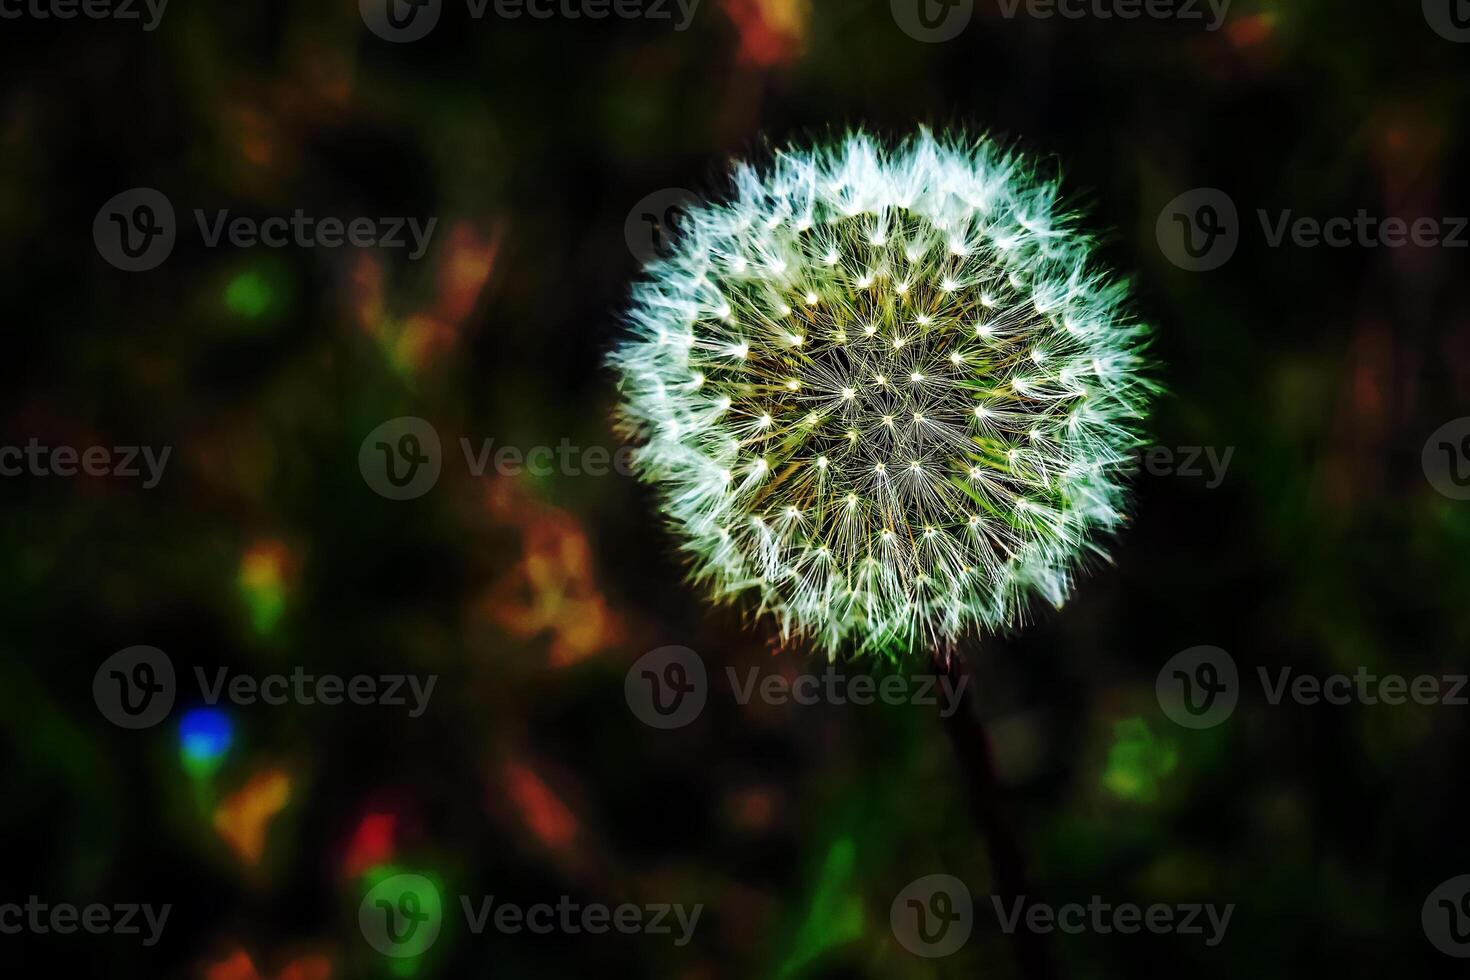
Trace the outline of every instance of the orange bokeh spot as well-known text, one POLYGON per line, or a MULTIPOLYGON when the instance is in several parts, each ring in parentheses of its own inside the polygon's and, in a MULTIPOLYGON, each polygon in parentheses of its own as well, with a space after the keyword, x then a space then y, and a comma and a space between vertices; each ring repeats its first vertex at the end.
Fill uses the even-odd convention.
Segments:
POLYGON ((284 544, 276 540, 263 540, 254 544, 243 556, 240 571, 240 582, 247 590, 258 591, 278 588, 282 584, 289 559, 289 552, 284 544))
POLYGON ((809 0, 723 0, 726 13, 735 25, 740 37, 740 60, 765 68, 794 60, 803 50, 810 17, 809 0))
POLYGON ((519 808, 528 827, 544 843, 553 848, 561 848, 571 844, 579 831, 579 822, 570 810, 534 771, 520 763, 510 762, 504 766, 505 790, 519 808))
POLYGON ((278 980, 330 980, 334 973, 333 965, 331 959, 324 955, 316 954, 304 956, 286 965, 278 975, 278 980))
POLYGON ((204 972, 204 980, 260 980, 260 976, 248 954, 238 949, 225 960, 206 966, 204 972))
POLYGON ((256 775, 240 790, 223 801, 216 810, 214 816, 215 829, 243 860, 251 864, 258 863, 264 852, 266 834, 270 820, 284 808, 290 797, 291 782, 286 774, 278 770, 271 770, 256 775))
POLYGON ((1271 37, 1275 30, 1278 18, 1275 13, 1263 13, 1232 20, 1226 27, 1227 34, 1232 43, 1238 47, 1243 48, 1262 44, 1271 37))
POLYGON ((499 228, 483 232, 470 222, 461 220, 447 230, 436 229, 430 240, 430 261, 434 262, 435 292, 428 305, 395 317, 388 304, 383 263, 376 257, 365 253, 352 269, 353 311, 360 327, 380 343, 395 367, 408 372, 418 371, 455 346, 465 320, 472 313, 495 267, 500 241, 499 228))
MULTIPOLYGON (((248 954, 243 950, 238 950, 225 959, 205 967, 203 974, 204 980, 265 980, 248 954)), ((284 966, 276 976, 276 980, 331 980, 335 972, 331 958, 320 954, 311 954, 300 957, 284 966)))
POLYGON ((565 512, 536 502, 507 479, 490 482, 487 494, 491 514, 508 526, 521 529, 523 551, 515 568, 492 588, 485 605, 490 616, 501 627, 522 638, 551 632, 550 661, 562 667, 585 659, 619 641, 621 625, 594 581, 591 546, 579 523, 565 512))

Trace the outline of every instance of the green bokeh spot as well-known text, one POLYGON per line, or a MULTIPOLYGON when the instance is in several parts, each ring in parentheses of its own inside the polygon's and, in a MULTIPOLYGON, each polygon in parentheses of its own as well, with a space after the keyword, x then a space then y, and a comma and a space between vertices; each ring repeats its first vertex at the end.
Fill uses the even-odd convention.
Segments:
POLYGON ((1142 717, 1133 717, 1116 722, 1114 728, 1114 743, 1110 749, 1106 768, 1102 777, 1104 786, 1118 797, 1137 802, 1152 802, 1158 798, 1160 782, 1178 767, 1178 750, 1173 740, 1155 737, 1142 717))
POLYGON ((798 934, 792 954, 779 968, 778 977, 792 976, 829 949, 862 937, 864 924, 862 902, 854 880, 856 868, 856 846, 852 838, 845 836, 835 841, 827 854, 817 886, 809 905, 807 916, 798 934))
POLYGON ((249 271, 236 276, 226 287, 224 299, 227 308, 232 312, 248 318, 258 318, 270 310, 275 291, 263 275, 255 271, 249 271))

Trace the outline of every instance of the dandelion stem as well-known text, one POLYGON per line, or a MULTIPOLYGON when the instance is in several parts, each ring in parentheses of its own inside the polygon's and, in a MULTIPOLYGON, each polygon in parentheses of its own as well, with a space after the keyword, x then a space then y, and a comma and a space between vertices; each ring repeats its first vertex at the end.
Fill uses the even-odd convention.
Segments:
MULTIPOLYGON (((955 752, 956 759, 964 773, 976 821, 985 840, 991 866, 995 895, 1010 909, 1019 898, 1029 904, 1037 899, 1030 884, 1023 850, 1012 818, 1006 806, 995 763, 993 750, 976 702, 974 680, 963 657, 959 653, 934 651, 933 661, 937 670, 948 677, 960 695, 958 707, 944 722, 955 752), (960 681, 966 677, 970 680, 961 686, 960 681)), ((1021 974, 1027 980, 1059 980, 1042 934, 1026 928, 1022 919, 1012 933, 1021 974)))

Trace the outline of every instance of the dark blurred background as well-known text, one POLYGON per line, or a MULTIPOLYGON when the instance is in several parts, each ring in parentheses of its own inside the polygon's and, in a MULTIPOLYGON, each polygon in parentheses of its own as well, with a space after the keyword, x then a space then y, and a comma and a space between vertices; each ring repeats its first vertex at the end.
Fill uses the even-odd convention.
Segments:
POLYGON ((1465 3, 1234 0, 1216 31, 1212 19, 1045 17, 992 0, 924 10, 962 31, 927 41, 915 10, 883 0, 702 0, 689 19, 509 19, 446 0, 435 29, 412 43, 384 40, 352 0, 169 4, 158 21, 51 17, 0 1, 0 317, 6 336, 0 446, 171 447, 161 479, 25 473, 1 477, 0 902, 171 904, 162 936, 0 934, 0 973, 239 980, 398 976, 1019 977, 991 904, 991 865, 934 707, 736 704, 722 668, 793 676, 823 663, 690 587, 649 491, 626 476, 474 474, 459 445, 616 447, 614 378, 603 366, 630 282, 679 189, 719 195, 728 159, 861 126, 883 135, 953 125, 1015 142, 1060 176, 1114 265, 1133 277, 1169 394, 1156 406, 1151 439, 1181 463, 1189 446, 1233 452, 1219 480, 1178 465, 1140 468, 1134 519, 1066 605, 1010 636, 977 637, 966 652, 1038 896, 1050 902, 1235 905, 1223 942, 1183 934, 1051 934, 1050 954, 1068 978, 1461 975, 1420 922, 1430 892, 1470 869, 1463 783, 1467 706, 1268 703, 1256 670, 1446 676, 1467 670, 1470 506, 1422 465, 1427 440, 1470 412, 1470 283, 1464 246, 1273 246, 1259 217, 1465 216, 1470 46, 1455 40, 1465 3), (458 895, 518 902, 701 903, 705 910, 687 946, 658 935, 470 934, 458 895), (205 705, 193 676, 230 674, 436 675, 423 715, 386 705, 205 705), (275 215, 438 219, 427 249, 207 246, 193 210, 262 219, 275 215), (422 957, 384 958, 364 938, 358 907, 373 884, 398 871, 430 875, 445 897, 444 931, 422 957), (672 732, 642 724, 623 697, 629 666, 662 645, 688 646, 710 666, 710 702, 696 722, 672 732), (911 881, 938 872, 959 877, 975 897, 974 934, 952 956, 913 956, 890 927, 890 903, 911 881), (1206 643, 1230 652, 1242 678, 1239 705, 1227 721, 1197 730, 1173 723, 1154 694, 1160 670, 1178 652, 1206 643), (112 723, 93 696, 94 674, 116 652, 142 643, 166 652, 180 678, 169 717, 136 731, 112 723), (358 453, 375 428, 406 415, 428 420, 442 441, 442 475, 427 494, 395 501, 373 490, 358 453), (156 269, 125 272, 93 235, 110 199, 141 186, 172 203, 177 242, 156 269), (1237 208, 1235 253, 1209 272, 1173 262, 1166 205, 1198 188, 1217 188, 1237 208))

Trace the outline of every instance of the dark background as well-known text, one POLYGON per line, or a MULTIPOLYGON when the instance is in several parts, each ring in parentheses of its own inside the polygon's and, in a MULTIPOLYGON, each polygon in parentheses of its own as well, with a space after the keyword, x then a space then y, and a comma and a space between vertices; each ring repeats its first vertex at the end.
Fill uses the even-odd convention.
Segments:
POLYGON ((701 719, 673 734, 642 726, 623 701, 624 672, 648 649, 683 644, 709 663, 793 674, 821 663, 689 588, 649 491, 624 476, 473 477, 457 444, 614 446, 615 381, 603 365, 637 264, 623 230, 634 204, 664 187, 718 194, 727 159, 861 125, 883 135, 953 125, 1014 141, 1061 175, 1116 267, 1133 276, 1168 391, 1151 419, 1155 444, 1235 449, 1225 481, 1140 472, 1133 522, 1067 605, 1011 636, 976 638, 968 652, 1037 889, 1044 900, 1236 904, 1224 943, 1177 935, 1052 935, 1051 950, 1067 977, 1436 977, 1464 969, 1425 938, 1419 910, 1436 885, 1470 870, 1464 761, 1469 707, 1267 704, 1255 671, 1464 673, 1470 505, 1435 492, 1419 462, 1430 433, 1470 411, 1466 250, 1269 247, 1255 214, 1463 216, 1469 48, 1433 32, 1417 2, 1236 1, 1217 33, 1191 21, 1005 18, 986 0, 957 40, 921 44, 876 0, 703 0, 687 33, 664 21, 470 20, 454 1, 425 40, 394 45, 370 34, 349 2, 171 3, 156 32, 123 22, 0 20, 0 318, 5 334, 0 444, 173 446, 158 488, 119 478, 1 477, 0 901, 172 903, 164 938, 0 935, 5 973, 123 977, 311 978, 395 975, 358 932, 357 909, 375 867, 432 873, 447 893, 535 901, 704 903, 693 943, 652 936, 470 936, 453 908, 437 946, 399 976, 1012 977, 1017 967, 990 907, 989 864, 934 708, 736 705, 721 678, 701 719), (182 694, 169 721, 142 732, 114 728, 91 701, 92 674, 111 653, 137 643, 163 648, 179 669, 438 674, 424 717, 385 707, 229 707, 235 738, 216 773, 192 776, 181 762, 178 720, 199 698, 182 694), (193 208, 238 213, 439 217, 429 255, 411 263, 402 250, 203 247, 193 208), (906 953, 889 928, 889 902, 910 880, 939 871, 961 877, 976 897, 976 933, 954 957, 927 961, 906 953), (90 231, 103 202, 138 185, 162 190, 179 213, 179 243, 161 268, 128 274, 102 260, 90 231), (444 441, 444 476, 426 497, 395 503, 370 491, 356 461, 370 430, 405 414, 429 419, 444 441), (1227 723, 1195 732, 1168 721, 1153 694, 1164 661, 1199 643, 1229 650, 1246 683, 1227 723), (1194 187, 1222 188, 1240 209, 1240 250, 1219 270, 1194 274, 1170 264, 1154 232, 1164 203, 1194 187), (256 846, 220 829, 255 811, 256 846))

